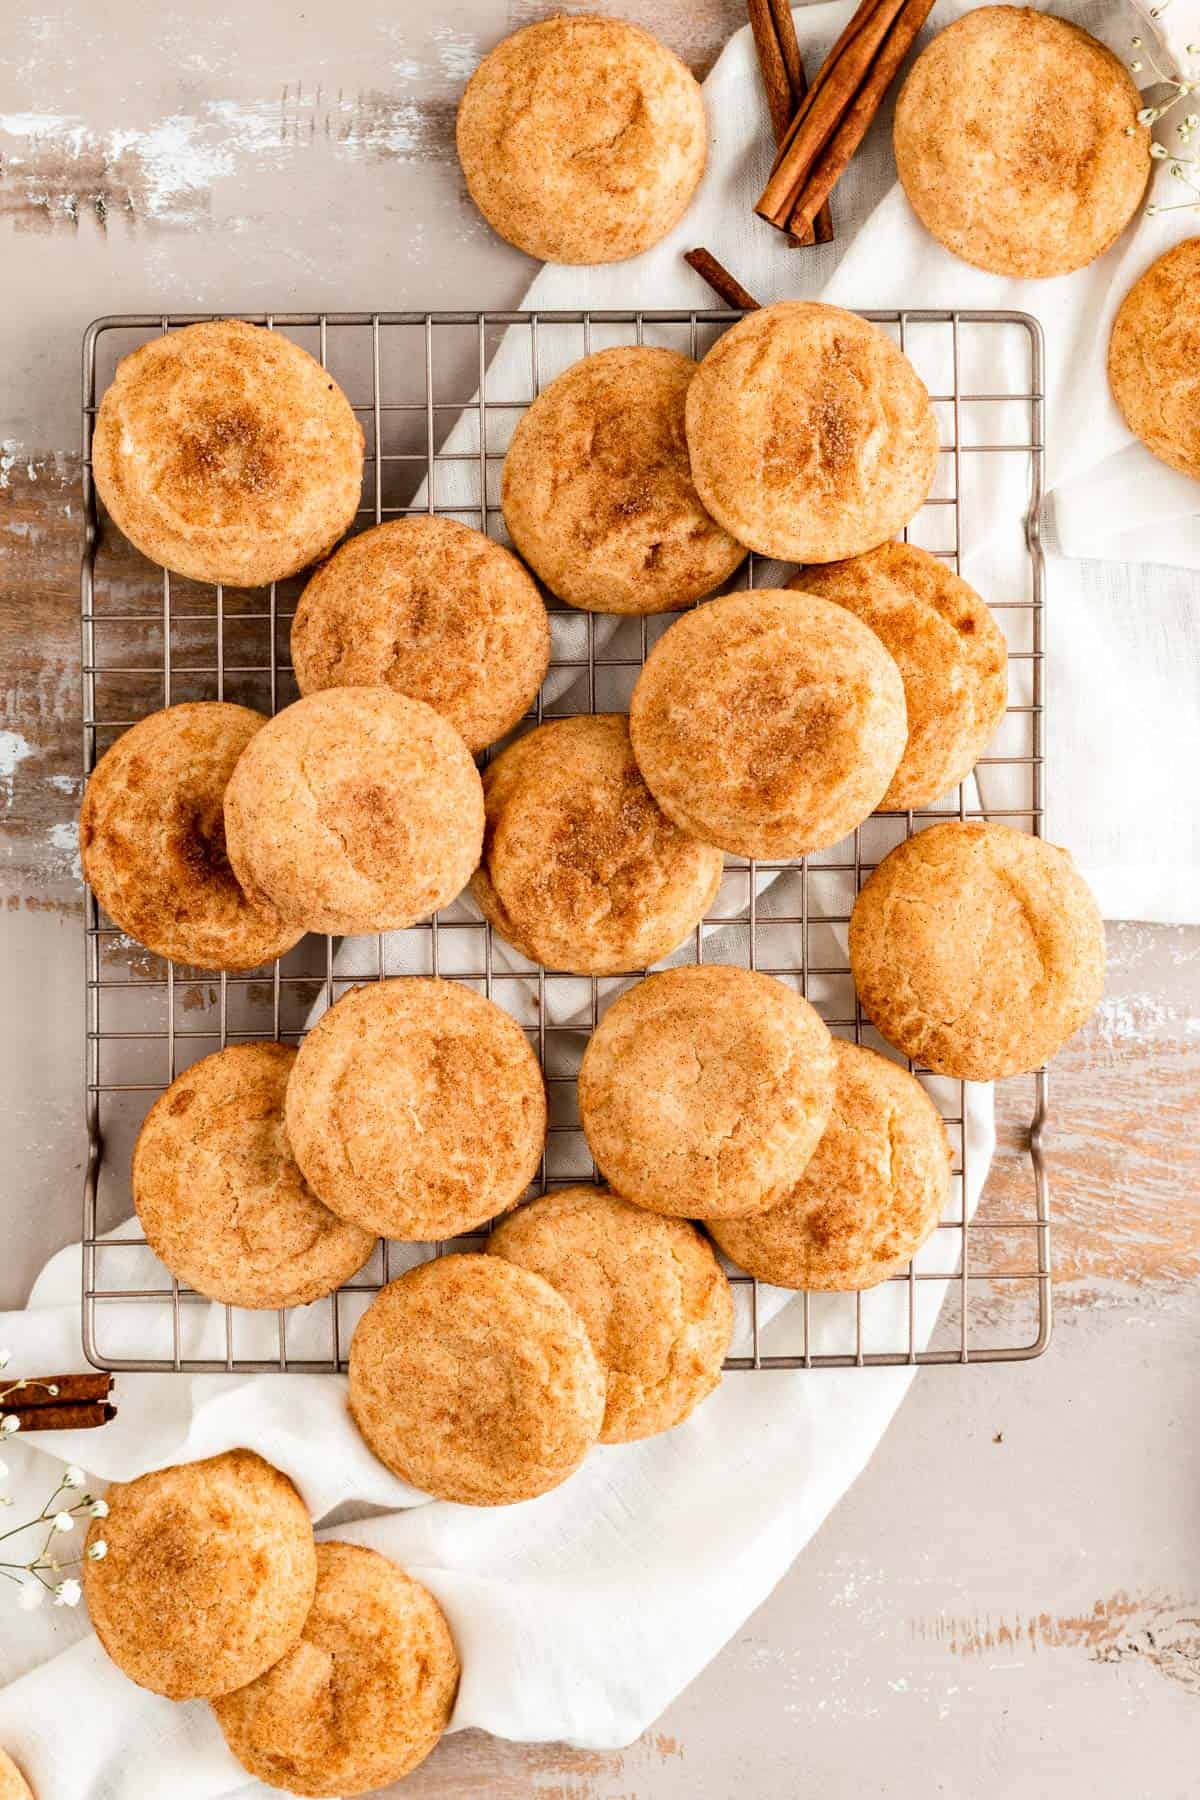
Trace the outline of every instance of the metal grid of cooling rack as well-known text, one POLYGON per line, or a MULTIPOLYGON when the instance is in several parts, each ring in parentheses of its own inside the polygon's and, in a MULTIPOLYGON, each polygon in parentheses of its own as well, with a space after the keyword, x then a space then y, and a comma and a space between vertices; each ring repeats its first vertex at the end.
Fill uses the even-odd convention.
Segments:
MULTIPOLYGON (((730 310, 625 312, 153 315, 104 317, 89 327, 83 342, 83 477, 86 537, 81 570, 83 762, 85 777, 118 732, 147 713, 179 699, 233 699, 271 713, 295 696, 286 633, 301 582, 245 593, 183 581, 145 561, 101 518, 91 476, 91 437, 97 402, 119 357, 153 335, 214 317, 235 316, 294 337, 339 378, 366 430, 362 526, 409 513, 444 512, 504 540, 498 477, 512 423, 558 367, 609 343, 661 342, 696 356, 741 315, 730 310)), ((574 1111, 575 1068, 604 1005, 636 977, 598 981, 517 965, 466 899, 404 934, 339 942, 310 938, 280 962, 253 975, 217 975, 176 967, 148 954, 101 914, 89 889, 85 901, 87 1162, 83 1198, 82 1336, 89 1361, 109 1370, 250 1371, 344 1369, 352 1324, 396 1266, 400 1247, 384 1243, 354 1282, 298 1314, 225 1311, 220 1344, 193 1345, 188 1316, 204 1302, 153 1261, 143 1238, 107 1235, 129 1212, 129 1153, 151 1102, 187 1064, 230 1042, 268 1036, 296 1043, 317 1010, 361 980, 414 971, 469 981, 516 1015, 539 1054, 551 1102, 542 1188, 596 1175, 574 1111)), ((1037 321, 1013 311, 867 311, 918 362, 940 420, 942 466, 928 503, 906 533, 958 569, 971 550, 970 471, 988 465, 1018 474, 1012 511, 1022 566, 990 600, 1010 642, 1010 710, 977 779, 924 812, 874 816, 844 845, 790 864, 728 860, 720 896, 692 939, 669 961, 736 961, 790 981, 811 999, 836 1033, 884 1048, 856 1003, 844 944, 850 909, 861 880, 895 842, 936 818, 1002 817, 1040 834, 1044 807, 1044 569, 1038 533, 1044 451, 1043 346, 1037 321), (972 376, 995 366, 1000 333, 1008 333, 1004 383, 972 376)), ((1045 1071, 997 1089, 1001 1149, 977 1208, 967 1217, 966 1085, 930 1082, 956 1148, 952 1203, 935 1236, 937 1267, 911 1266, 882 1288, 893 1300, 883 1338, 863 1320, 872 1295, 805 1296, 792 1308, 799 1339, 775 1355, 760 1342, 758 1283, 732 1269, 744 1327, 726 1366, 736 1370, 1013 1361, 1041 1354, 1051 1331, 1049 1196, 1042 1149, 1048 1085, 1045 1071), (921 1282, 940 1304, 919 1327, 921 1282)), ((615 621, 577 613, 549 599, 554 647, 548 681, 527 724, 575 711, 624 710, 637 671, 667 618, 615 621)), ((426 1248, 428 1254, 479 1245, 479 1237, 426 1248)), ((752 556, 741 579, 763 584, 752 556)))

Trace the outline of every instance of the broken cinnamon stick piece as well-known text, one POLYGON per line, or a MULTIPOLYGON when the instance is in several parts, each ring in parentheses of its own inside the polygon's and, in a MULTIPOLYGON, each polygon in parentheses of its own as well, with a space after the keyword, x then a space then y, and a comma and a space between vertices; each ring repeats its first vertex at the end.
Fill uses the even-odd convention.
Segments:
POLYGON ((706 248, 698 247, 684 254, 684 259, 707 283, 727 306, 745 311, 758 310, 760 304, 706 248))

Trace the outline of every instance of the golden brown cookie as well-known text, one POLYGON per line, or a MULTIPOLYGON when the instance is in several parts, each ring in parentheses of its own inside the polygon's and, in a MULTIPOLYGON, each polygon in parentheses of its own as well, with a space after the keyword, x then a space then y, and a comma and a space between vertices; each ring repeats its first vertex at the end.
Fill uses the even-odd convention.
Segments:
POLYGON ((699 965, 653 974, 622 995, 604 1015, 585 1052, 579 1075, 579 1113, 594 1159, 610 1184, 624 1197, 655 1212, 694 1218, 733 1217, 770 1207, 801 1175, 824 1129, 833 1096, 833 1050, 828 1030, 812 1007, 785 983, 755 972, 721 965, 699 965))
POLYGON ((459 981, 406 977, 354 988, 325 1014, 303 1042, 286 1090, 285 1115, 288 1138, 305 1177, 330 1209, 385 1237, 413 1241, 437 1241, 472 1231, 517 1202, 537 1171, 546 1136, 546 1097, 541 1072, 524 1032, 502 1008, 459 981))
POLYGON ((91 450, 98 493, 115 523, 133 544, 156 563, 200 581, 255 587, 291 576, 325 554, 351 525, 361 498, 364 435, 345 396, 329 374, 307 352, 277 333, 234 320, 196 324, 149 341, 122 359, 99 407, 91 450))
POLYGON ((544 390, 519 421, 505 460, 501 495, 506 525, 516 547, 554 593, 574 606, 605 613, 646 614, 679 608, 711 592, 739 566, 747 552, 703 510, 692 479, 685 430, 685 400, 698 365, 680 353, 663 348, 636 346, 606 349, 578 361, 544 390))
POLYGON ((604 1420, 606 1376, 592 1348, 583 1322, 570 1304, 541 1276, 488 1255, 453 1255, 416 1266, 381 1291, 360 1320, 351 1345, 348 1399, 354 1420, 373 1453, 396 1474, 437 1498, 472 1505, 501 1505, 532 1498, 555 1487, 573 1473, 599 1435, 604 1420))
POLYGON ((1108 348, 1108 375, 1113 396, 1128 427, 1156 457, 1191 478, 1200 480, 1200 236, 1179 243, 1150 266, 1125 296, 1115 317, 1108 348))
POLYGON ((659 809, 637 768, 625 715, 581 715, 549 722, 511 744, 483 773, 486 814, 483 860, 471 883, 471 892, 495 930, 529 959, 552 969, 603 975, 642 968, 669 954, 696 926, 716 895, 723 869, 723 854, 680 829, 659 809))
POLYGON ((527 26, 501 42, 482 62, 467 85, 457 116, 457 148, 468 190, 485 218, 501 236, 543 262, 602 264, 635 256, 664 237, 683 215, 705 168, 708 130, 701 91, 690 71, 662 44, 636 25, 606 17, 556 17, 527 26))
POLYGON ((537 587, 515 556, 485 535, 451 519, 431 515, 393 520, 348 539, 312 576, 298 604, 291 631, 291 656, 301 694, 337 687, 384 686, 430 705, 460 733, 473 754, 509 732, 531 706, 546 671, 550 649, 549 621, 537 587))
POLYGON ((32 1791, 16 1764, 6 1752, 0 1749, 0 1800, 35 1800, 32 1791))
POLYGON ((177 1078, 153 1106, 138 1136, 132 1167, 133 1199, 148 1242, 173 1275, 213 1300, 248 1308, 301 1306, 335 1290, 370 1258, 376 1235, 331 1213, 306 1184, 286 1139, 283 1116, 285 1089, 297 1052, 282 1044, 258 1042, 232 1045, 197 1062, 177 1078))
POLYGON ((1104 929, 1095 900, 1066 851, 1025 833, 996 823, 951 821, 933 826, 894 848, 865 883, 852 910, 848 954, 862 1006, 888 1042, 937 1073, 970 1080, 990 1080, 1039 1068, 1084 1023, 1102 997, 1105 963, 1104 929))
POLYGON ((778 1204, 750 1218, 712 1221, 708 1227, 720 1248, 740 1267, 759 1278, 784 1287, 811 1290, 860 1290, 874 1286, 902 1270, 939 1223, 949 1191, 952 1153, 941 1117, 919 1082, 900 1065, 868 1049, 835 1039, 835 1098, 824 1133, 800 1180, 778 1204))
POLYGON ((899 669, 875 633, 850 613, 826 600, 784 590, 760 590, 723 596, 683 617, 658 641, 637 681, 629 713, 633 750, 648 787, 667 816, 698 838, 745 857, 790 858, 840 842, 880 804, 904 752, 907 731, 904 688, 899 669))
POLYGON ((334 688, 303 697, 277 714, 247 748, 229 781, 224 804, 229 860, 245 891, 303 930, 349 935, 403 929, 459 896, 479 861, 484 825, 480 776, 462 739, 429 705, 383 688, 334 688))
POLYGON ((106 1652, 132 1681, 175 1700, 216 1696, 245 1685, 279 1660, 300 1637, 316 1585, 316 1553, 308 1512, 290 1480, 255 1453, 241 1448, 203 1460, 164 1468, 108 1488, 108 1517, 92 1521, 86 1548, 103 1540, 108 1550, 100 1561, 85 1555, 82 1566, 84 1592, 93 1625, 106 1652))
POLYGON ((759 308, 724 334, 707 354, 686 395, 686 428, 693 478, 702 503, 722 526, 747 547, 773 558, 807 563, 837 561, 875 547, 898 532, 921 509, 938 467, 938 433, 927 391, 906 355, 879 327, 840 308, 817 302, 790 301, 759 308))
POLYGON ((82 868, 101 908, 120 928, 156 954, 199 968, 240 970, 258 967, 289 950, 303 934, 303 926, 285 922, 265 897, 249 897, 237 882, 227 852, 223 805, 226 786, 243 751, 267 722, 263 715, 244 707, 221 702, 183 703, 152 714, 127 729, 106 752, 89 778, 79 821, 82 868))
POLYGON ((601 1441, 627 1443, 679 1425, 718 1384, 734 1324, 730 1286, 703 1236, 685 1220, 655 1215, 595 1186, 579 1185, 552 1191, 516 1211, 490 1236, 488 1251, 543 1277, 570 1302, 585 1324, 594 1349, 607 1374, 607 1400, 601 1441))
POLYGON ((357 1795, 398 1782, 430 1754, 450 1721, 459 1679, 459 1661, 447 1622, 435 1598, 394 1563, 371 1549, 335 1541, 317 1545, 317 1591, 300 1640, 269 1670, 252 1683, 214 1701, 213 1710, 231 1752, 249 1772, 271 1787, 304 1796, 357 1795))
POLYGON ((1052 14, 1011 6, 986 6, 967 13, 939 33, 916 60, 898 96, 894 126, 894 146, 898 176, 921 223, 951 252, 981 269, 1022 279, 1055 276, 1081 268, 1108 249, 1139 208, 1150 174, 1150 130, 1137 120, 1142 98, 1125 67, 1112 52, 1081 28, 1052 14))
POLYGON ((788 585, 848 609, 875 633, 898 666, 904 684, 908 737, 902 758, 878 806, 881 811, 927 807, 967 777, 1001 722, 1007 701, 1007 644, 1001 629, 979 595, 939 558, 914 545, 892 542, 845 562, 809 568, 793 578, 788 585))

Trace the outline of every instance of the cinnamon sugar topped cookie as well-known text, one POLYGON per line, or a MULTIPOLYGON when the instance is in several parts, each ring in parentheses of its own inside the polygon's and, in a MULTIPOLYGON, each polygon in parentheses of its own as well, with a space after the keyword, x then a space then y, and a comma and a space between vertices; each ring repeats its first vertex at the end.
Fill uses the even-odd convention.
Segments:
POLYGON ((502 500, 507 527, 516 547, 556 595, 574 605, 601 613, 642 614, 677 609, 711 592, 743 562, 746 550, 704 510, 692 479, 685 430, 685 400, 698 365, 675 351, 645 345, 602 350, 573 365, 543 391, 517 425, 504 465, 502 500))
POLYGON ((625 21, 597 16, 558 16, 528 26, 502 41, 483 61, 468 83, 457 116, 457 148, 470 195, 493 228, 512 243, 543 261, 590 264, 631 258, 665 236, 685 211, 706 165, 707 125, 699 84, 675 55, 644 30, 625 21))
POLYGON ((151 340, 123 358, 98 410, 92 449, 94 477, 103 504, 128 539, 155 562, 196 580, 254 587, 289 577, 324 555, 350 526, 361 499, 364 436, 348 401, 333 379, 312 356, 281 334, 236 320, 201 322, 151 340))
POLYGON ((1143 198, 1150 172, 1150 131, 1137 117, 1142 104, 1135 82, 1115 54, 1078 26, 1052 14, 1014 6, 983 6, 967 13, 938 34, 914 63, 895 106, 894 144, 898 176, 920 221, 949 251, 979 268, 1016 278, 1049 277, 1080 269, 1105 251, 1129 223, 1143 198))
POLYGON ((836 561, 875 547, 897 533, 917 513, 928 493, 937 467, 938 437, 928 393, 908 358, 879 327, 837 306, 791 300, 760 308, 727 331, 706 355, 687 393, 686 428, 693 478, 703 506, 734 538, 763 555, 806 563, 836 561))

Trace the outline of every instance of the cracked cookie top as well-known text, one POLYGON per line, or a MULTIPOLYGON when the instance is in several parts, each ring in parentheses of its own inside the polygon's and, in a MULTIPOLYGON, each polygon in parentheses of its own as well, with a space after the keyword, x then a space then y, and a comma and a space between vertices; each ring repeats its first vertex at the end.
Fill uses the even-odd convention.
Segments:
POLYGON ((708 126, 699 84, 674 54, 640 27, 609 17, 559 16, 527 26, 501 42, 482 62, 467 85, 457 115, 457 148, 468 190, 485 218, 503 238, 543 261, 577 264, 606 263, 635 256, 663 237, 682 216, 705 168, 708 126))
POLYGON ((81 812, 79 832, 82 869, 101 907, 116 924, 152 952, 191 967, 234 970, 254 969, 289 950, 303 934, 303 925, 285 920, 265 895, 249 896, 238 882, 228 857, 223 804, 227 784, 243 751, 268 722, 262 713, 226 702, 188 702, 157 711, 129 727, 106 752, 89 778, 81 812))
POLYGON ((330 688, 295 701, 264 726, 237 763, 225 795, 225 824, 230 862, 245 892, 302 929, 345 935, 404 929, 459 895, 479 861, 484 824, 480 776, 462 739, 430 706, 384 688, 330 688))
POLYGON ((1143 103, 1134 78, 1115 54, 1089 33, 1066 19, 1023 6, 979 6, 937 33, 913 64, 896 101, 893 141, 897 173, 913 210, 926 229, 951 252, 978 268, 1019 279, 1052 277, 1082 268, 1109 247, 1137 212, 1150 175, 1150 132, 1139 113, 1143 103), (1046 104, 1050 94, 1070 95, 1069 105, 1046 104))
POLYGON ((378 1293, 354 1332, 349 1363, 349 1405, 356 1424, 375 1455, 396 1474, 434 1497, 467 1505, 502 1505, 544 1494, 573 1473, 597 1439, 604 1419, 606 1378, 582 1320, 568 1301, 537 1273, 488 1255, 448 1255, 416 1266, 378 1293))
POLYGON ((866 1048, 835 1039, 834 1100, 825 1131, 801 1178, 780 1202, 751 1218, 709 1221, 708 1228, 721 1249, 748 1273, 781 1286, 812 1291, 868 1289, 902 1270, 939 1222, 949 1191, 952 1154, 942 1118, 919 1082, 899 1064, 866 1048))
POLYGON ((470 1232, 517 1203, 536 1173, 545 1142, 547 1111, 541 1071, 525 1034, 509 1013, 461 982, 407 976, 355 988, 328 1010, 303 1042, 288 1083, 285 1105, 286 1132, 303 1174, 323 1201, 338 1214, 392 1239, 430 1242, 470 1232))
POLYGON ((679 826, 728 851, 749 857, 789 858, 838 843, 878 806, 903 754, 907 733, 904 687, 898 666, 874 632, 844 608, 808 594, 766 589, 724 596, 679 619, 655 646, 637 681, 630 708, 630 730, 637 764, 660 806, 679 826))
POLYGON ((584 1131, 600 1170, 620 1195, 653 1211, 690 1218, 730 1217, 761 1210, 775 1202, 800 1177, 824 1129, 833 1095, 833 1050, 828 1030, 810 1004, 779 980, 749 970, 721 965, 692 965, 649 976, 618 999, 605 1014, 589 1043, 579 1074, 579 1107, 584 1131))
POLYGON ((430 705, 460 733, 474 754, 510 731, 530 707, 547 669, 550 646, 549 622, 537 586, 513 554, 481 533, 451 519, 432 516, 391 520, 347 540, 313 575, 299 601, 291 632, 292 660, 301 695, 335 687, 386 687, 430 705))
POLYGON ((636 766, 624 715, 584 715, 550 722, 512 743, 483 773, 486 818, 483 859, 470 885, 474 898, 497 932, 530 959, 549 968, 579 973, 607 974, 643 968, 671 952, 700 921, 719 888, 724 856, 676 826, 657 805, 636 766))
POLYGON ((199 581, 256 587, 293 575, 326 553, 351 525, 361 497, 364 435, 344 393, 314 358, 284 335, 237 320, 203 322, 154 338, 122 359, 98 410, 92 452, 95 481, 104 506, 126 537, 152 561, 199 581))
POLYGON ((1037 1069, 1084 1023, 1102 997, 1105 961, 1104 929, 1096 902, 1066 851, 1001 823, 955 820, 933 826, 895 847, 866 881, 854 904, 849 931, 849 961, 862 1005, 883 1036, 908 1056, 941 1074, 979 1082, 1037 1069))
POLYGON ((899 532, 923 506, 938 465, 938 431, 928 394, 909 358, 880 327, 842 308, 819 302, 786 300, 749 314, 718 339, 701 364, 686 398, 686 429, 693 477, 702 503, 721 525, 752 550, 781 560, 806 563, 836 561, 873 548, 899 532))
POLYGON ((571 1303, 582 1318, 598 1358, 606 1369, 609 1383, 601 1442, 624 1442, 647 1437, 680 1424, 718 1384, 734 1321, 729 1284, 704 1236, 685 1220, 656 1215, 596 1186, 576 1185, 550 1192, 516 1211, 493 1232, 487 1250, 544 1277, 571 1303))
POLYGON ((302 1499, 288 1477, 248 1449, 237 1449, 199 1461, 170 1466, 108 1487, 108 1515, 91 1523, 86 1547, 103 1538, 108 1552, 97 1561, 84 1554, 81 1577, 92 1624, 109 1656, 133 1682, 176 1700, 218 1696, 245 1685, 279 1660, 299 1638, 315 1594, 317 1563, 311 1523, 302 1499))
POLYGON ((297 1051, 281 1044, 261 1042, 232 1045, 195 1063, 176 1079, 148 1113, 136 1143, 132 1168, 133 1199, 148 1242, 172 1274, 212 1300, 249 1308, 303 1306, 337 1288, 368 1261, 376 1236, 330 1212, 307 1185, 288 1145, 283 1121, 284 1094, 297 1051))
POLYGON ((547 386, 518 423, 504 465, 501 497, 506 525, 517 548, 554 593, 574 606, 605 613, 647 614, 680 608, 713 591, 743 562, 746 551, 704 510, 692 478, 684 426, 686 394, 699 365, 674 350, 645 346, 604 349, 576 363, 547 386))
POLYGON ((881 811, 928 807, 967 777, 1001 722, 1007 701, 1007 644, 998 623, 979 595, 938 557, 914 545, 894 541, 848 561, 811 567, 792 578, 788 585, 846 608, 874 631, 897 664, 904 684, 908 737, 903 756, 879 805, 881 811))
POLYGON ((248 1771, 272 1788, 298 1795, 357 1794, 391 1785, 409 1773, 430 1753, 448 1724, 458 1686, 459 1661, 445 1616, 428 1590, 375 1550, 332 1540, 317 1546, 317 1590, 299 1642, 273 1667, 251 1684, 212 1703, 229 1748, 248 1771))

